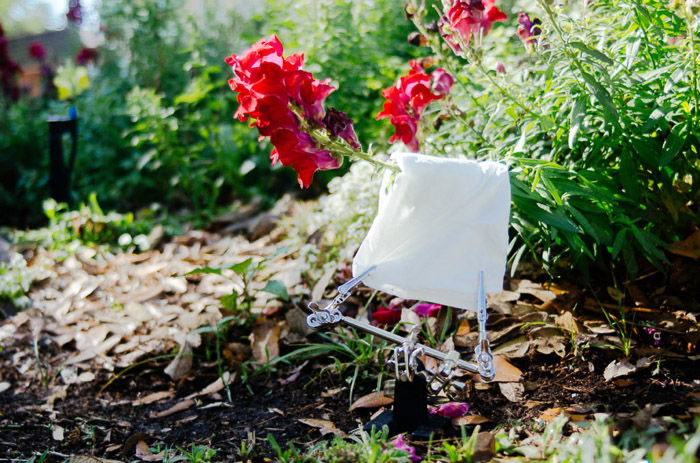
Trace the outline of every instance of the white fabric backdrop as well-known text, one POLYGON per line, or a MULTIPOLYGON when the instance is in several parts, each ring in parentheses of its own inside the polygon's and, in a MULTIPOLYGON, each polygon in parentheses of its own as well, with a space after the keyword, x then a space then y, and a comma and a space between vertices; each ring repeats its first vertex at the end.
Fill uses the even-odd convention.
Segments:
POLYGON ((421 300, 469 310, 476 310, 479 271, 485 271, 485 288, 487 292, 501 292, 507 255, 510 202, 510 187, 508 171, 505 165, 489 161, 480 162, 410 153, 396 153, 391 156, 402 171, 391 181, 392 174, 387 171, 382 184, 377 215, 353 262, 353 273, 356 277, 372 266, 378 267, 363 280, 368 286, 403 298, 421 300))

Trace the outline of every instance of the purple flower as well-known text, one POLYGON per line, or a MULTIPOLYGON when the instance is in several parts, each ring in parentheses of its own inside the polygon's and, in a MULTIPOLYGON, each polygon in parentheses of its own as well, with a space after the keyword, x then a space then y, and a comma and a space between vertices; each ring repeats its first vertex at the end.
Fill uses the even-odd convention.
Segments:
POLYGON ((437 315, 442 306, 438 304, 431 304, 423 303, 415 306, 413 309, 415 313, 422 317, 433 317, 437 315))
POLYGON ((531 20, 528 14, 521 11, 518 14, 518 21, 520 25, 518 27, 517 32, 519 36, 523 41, 528 52, 529 51, 534 51, 534 48, 537 42, 537 38, 541 33, 541 20, 538 18, 531 20))
POLYGON ((406 451, 413 462, 420 462, 422 459, 416 455, 416 451, 414 447, 410 446, 401 433, 388 443, 398 450, 406 451))
POLYGON ((449 402, 438 407, 430 411, 431 414, 437 415, 448 418, 457 418, 463 416, 468 412, 470 408, 469 404, 465 403, 453 402, 449 402))
POLYGON ((327 111, 323 120, 323 123, 333 137, 338 137, 344 140, 352 147, 356 149, 361 149, 361 145, 354 129, 353 122, 345 113, 334 108, 327 109, 327 111))
POLYGON ((438 68, 431 73, 430 78, 431 76, 432 89, 435 94, 442 96, 446 95, 450 92, 451 88, 454 83, 454 79, 448 72, 441 68, 438 68))
POLYGON ((66 15, 69 21, 73 22, 75 24, 81 24, 82 20, 82 11, 80 3, 80 0, 69 0, 68 11, 66 15))

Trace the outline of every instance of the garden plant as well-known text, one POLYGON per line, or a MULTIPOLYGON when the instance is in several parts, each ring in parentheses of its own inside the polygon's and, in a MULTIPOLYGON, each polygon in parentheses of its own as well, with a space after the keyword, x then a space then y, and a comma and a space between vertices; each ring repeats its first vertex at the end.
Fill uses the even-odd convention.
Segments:
MULTIPOLYGON (((265 1, 228 9, 212 1, 195 10, 184 0, 103 1, 95 10, 70 0, 64 18, 72 38, 62 56, 48 43, 30 39, 20 55, 10 15, 0 31, 0 248, 0 453, 13 461, 427 461, 697 461, 700 449, 700 398, 697 371, 700 309, 700 219, 700 87, 698 80, 700 5, 694 0, 535 0, 333 0, 265 1), (411 152, 438 157, 497 162, 507 167, 511 193, 507 270, 502 293, 489 295, 489 337, 497 362, 493 383, 460 373, 465 390, 452 397, 438 395, 430 411, 447 419, 449 432, 424 441, 383 429, 359 430, 379 410, 391 406, 397 380, 388 364, 393 346, 349 327, 309 330, 303 308, 311 301, 333 300, 337 286, 352 278, 351 263, 376 214, 382 180, 398 173, 392 154, 411 152), (78 153, 72 174, 72 202, 59 203, 49 197, 48 117, 69 115, 79 120, 78 153), (95 48, 78 45, 88 13, 98 16, 103 43, 95 48), (28 69, 37 69, 38 83, 29 91, 26 76, 28 69)), ((340 308, 346 315, 405 337, 412 333, 423 345, 470 359, 479 340, 477 315, 424 301, 401 299, 360 285, 340 308)), ((436 243, 441 239, 441 223, 431 223, 436 243)))

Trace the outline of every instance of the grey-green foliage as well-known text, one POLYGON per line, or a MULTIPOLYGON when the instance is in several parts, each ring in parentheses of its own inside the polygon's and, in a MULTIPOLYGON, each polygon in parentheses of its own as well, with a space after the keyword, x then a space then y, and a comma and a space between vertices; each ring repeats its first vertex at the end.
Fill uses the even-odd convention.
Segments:
POLYGON ((697 205, 700 198, 699 126, 697 73, 698 21, 697 11, 655 0, 602 0, 586 3, 566 2, 557 9, 544 1, 516 3, 507 21, 495 28, 469 62, 449 55, 445 44, 435 48, 443 57, 441 64, 455 73, 460 81, 454 88, 452 100, 458 106, 438 128, 428 148, 434 152, 465 153, 472 157, 506 160, 512 168, 514 242, 512 256, 516 262, 528 251, 555 273, 556 266, 576 265, 586 273, 613 267, 635 274, 644 260, 659 265, 665 261, 664 244, 687 236, 697 222, 697 205), (527 53, 516 34, 518 9, 543 20, 543 32, 534 53, 527 53), (494 72, 498 61, 505 63, 505 74, 494 72))

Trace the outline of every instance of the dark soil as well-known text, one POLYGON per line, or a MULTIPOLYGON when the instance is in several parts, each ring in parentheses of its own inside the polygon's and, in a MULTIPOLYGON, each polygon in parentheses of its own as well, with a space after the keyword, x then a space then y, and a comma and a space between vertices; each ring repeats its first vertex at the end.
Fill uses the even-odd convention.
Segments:
MULTIPOLYGON (((348 411, 348 387, 343 379, 333 374, 321 373, 320 365, 309 364, 295 381, 282 385, 278 378, 255 376, 245 383, 240 379, 231 385, 231 402, 226 401, 226 391, 220 391, 221 397, 205 397, 187 409, 159 419, 149 418, 151 412, 165 410, 192 393, 200 390, 217 379, 215 367, 199 365, 194 374, 176 384, 162 373, 164 365, 151 365, 129 371, 99 393, 110 377, 105 376, 86 385, 71 386, 65 398, 56 401, 52 412, 43 408, 50 390, 34 384, 18 395, 10 390, 0 394, 0 455, 5 458, 26 458, 50 449, 54 461, 62 461, 62 455, 87 455, 133 461, 136 444, 140 439, 152 446, 157 443, 188 448, 194 443, 218 449, 217 461, 235 459, 237 446, 254 432, 260 455, 269 455, 270 449, 265 436, 272 433, 281 445, 292 443, 302 445, 323 438, 318 430, 301 423, 299 419, 312 418, 330 420, 341 430, 350 432, 368 421, 373 410, 348 411), (173 390, 176 397, 147 405, 133 406, 132 401, 153 392, 173 390), (62 426, 65 431, 63 441, 52 439, 51 424, 62 426), (212 408, 199 408, 217 402, 212 408)), ((586 415, 599 412, 611 413, 619 417, 632 417, 648 404, 663 404, 663 414, 690 418, 686 411, 693 401, 690 395, 697 380, 697 362, 667 360, 624 379, 603 382, 601 371, 610 360, 608 351, 589 350, 588 359, 539 356, 535 361, 526 360, 514 363, 524 371, 525 399, 517 403, 510 402, 501 394, 497 383, 471 390, 467 399, 474 413, 490 419, 482 428, 489 429, 498 425, 535 419, 547 409, 555 407, 575 407, 576 412, 586 415)), ((0 353, 2 377, 18 376, 11 364, 12 348, 0 353)), ((375 383, 358 385, 355 397, 371 391, 375 383)))

